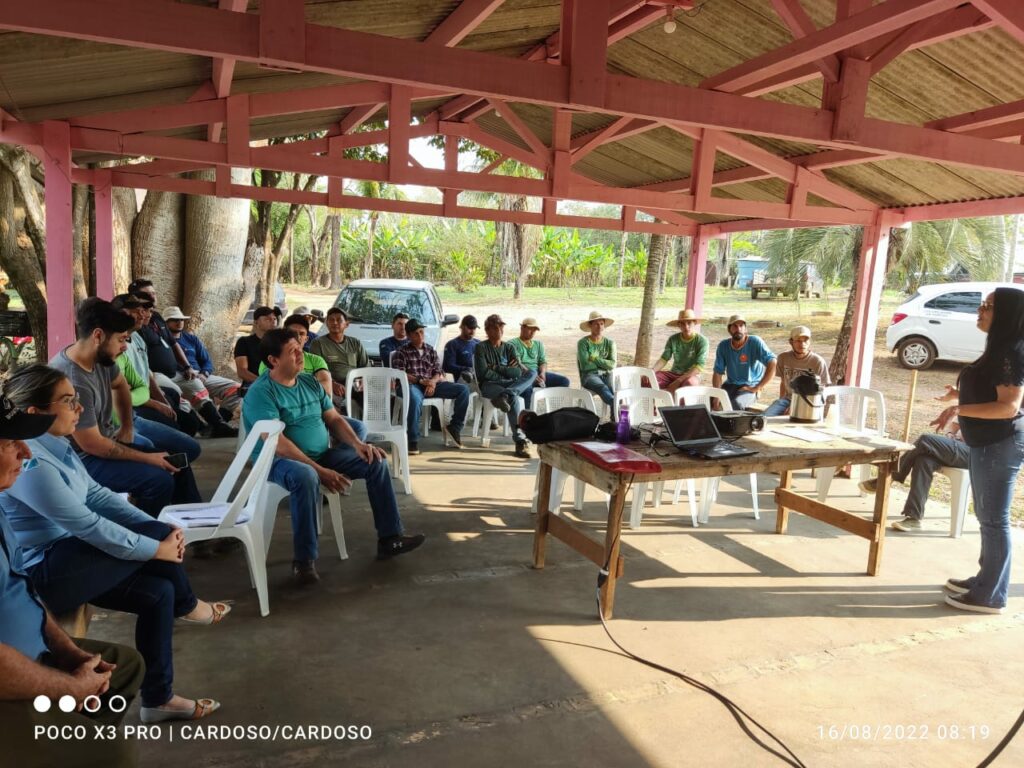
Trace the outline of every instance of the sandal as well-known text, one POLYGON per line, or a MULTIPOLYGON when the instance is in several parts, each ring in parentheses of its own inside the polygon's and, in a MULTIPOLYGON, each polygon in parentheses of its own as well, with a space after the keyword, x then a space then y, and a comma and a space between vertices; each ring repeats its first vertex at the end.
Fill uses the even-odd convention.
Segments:
POLYGON ((181 616, 178 620, 186 624, 201 625, 210 625, 218 623, 231 611, 231 605, 222 601, 210 603, 212 610, 210 615, 204 619, 189 619, 181 616))
POLYGON ((220 703, 210 698, 197 699, 192 710, 167 709, 163 707, 140 707, 140 718, 143 723, 156 723, 174 720, 196 720, 201 719, 220 709, 220 703))

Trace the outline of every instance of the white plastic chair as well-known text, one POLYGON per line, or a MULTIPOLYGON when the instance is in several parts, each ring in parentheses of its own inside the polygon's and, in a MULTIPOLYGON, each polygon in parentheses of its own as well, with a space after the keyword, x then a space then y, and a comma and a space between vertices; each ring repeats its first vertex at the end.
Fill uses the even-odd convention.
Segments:
MULTIPOLYGON (((731 402, 727 392, 723 389, 705 386, 688 386, 678 388, 675 392, 676 402, 681 405, 691 405, 704 404, 712 411, 712 400, 718 400, 720 410, 724 410, 731 402)), ((716 499, 721 477, 704 479, 701 495, 701 503, 700 522, 707 523, 709 519, 710 508, 716 499)), ((759 520, 759 509, 756 473, 749 473, 753 518, 759 520)), ((681 492, 680 481, 676 486, 672 503, 677 503, 681 492)), ((688 491, 692 504, 693 492, 693 481, 688 481, 688 491)))
MULTIPOLYGON (((490 430, 490 424, 497 413, 499 420, 499 424, 503 424, 503 436, 510 437, 512 428, 511 421, 508 415, 496 409, 490 399, 484 396, 480 391, 478 382, 473 384, 472 390, 478 399, 479 409, 475 411, 472 433, 474 437, 479 435, 482 447, 489 447, 491 439, 490 430)), ((524 407, 522 397, 517 397, 520 403, 520 410, 524 407)))
MULTIPOLYGON (((646 388, 661 390, 653 369, 637 366, 621 366, 614 368, 611 372, 611 386, 613 393, 617 393, 621 390, 644 388, 642 381, 645 377, 649 382, 646 388)), ((618 408, 617 403, 613 410, 614 419, 618 420, 618 408)))
POLYGON ((961 537, 971 491, 971 483, 968 469, 949 467, 939 467, 936 472, 945 476, 950 480, 951 486, 950 515, 950 537, 957 538, 961 537))
MULTIPOLYGON (((828 402, 830 397, 835 400, 826 407, 838 409, 839 418, 836 422, 838 426, 863 432, 872 431, 880 437, 885 435, 886 413, 883 393, 875 390, 859 387, 834 385, 825 387, 823 391, 824 401, 828 402), (866 427, 868 407, 869 403, 874 405, 876 420, 876 426, 870 430, 866 427)), ((835 473, 836 467, 818 467, 817 472, 817 495, 819 501, 825 502, 835 473)), ((858 465, 859 481, 867 480, 870 476, 870 465, 858 465)), ((860 496, 865 494, 860 490, 860 496)))
MULTIPOLYGON (((568 387, 554 387, 550 388, 535 388, 533 394, 533 410, 538 414, 545 414, 562 408, 573 407, 587 408, 598 415, 598 410, 592 393, 587 390, 568 387)), ((551 489, 549 497, 549 511, 556 515, 560 507, 567 475, 552 467, 551 478, 551 489)), ((583 480, 575 479, 574 486, 574 510, 582 510, 584 499, 586 484, 583 480)), ((533 500, 533 510, 536 514, 539 492, 539 475, 535 486, 533 500)))
POLYGON ((218 525, 205 527, 187 527, 183 529, 185 545, 195 542, 227 538, 237 538, 244 546, 252 583, 257 592, 261 616, 269 615, 269 604, 266 569, 266 552, 264 528, 267 511, 263 498, 269 483, 268 478, 279 438, 285 425, 278 420, 262 420, 257 422, 229 467, 209 503, 171 505, 163 508, 158 519, 170 524, 169 513, 208 508, 210 504, 226 503, 230 506, 218 525), (261 451, 235 495, 231 494, 260 438, 265 440, 261 451), (239 517, 248 518, 243 522, 239 522, 239 517))
POLYGON ((409 394, 409 384, 405 372, 389 368, 366 368, 351 369, 346 376, 346 390, 347 408, 351 413, 353 384, 358 379, 363 379, 363 422, 368 432, 367 439, 376 442, 389 442, 393 447, 391 454, 391 471, 393 476, 402 476, 405 494, 411 494, 411 476, 408 449, 407 427, 409 394), (394 423, 392 415, 391 388, 393 382, 398 389, 395 407, 398 424, 394 423))
MULTIPOLYGON (((657 411, 659 407, 675 405, 671 392, 652 388, 636 387, 615 391, 615 414, 619 413, 621 406, 625 405, 628 409, 629 422, 632 427, 661 421, 657 411)), ((639 528, 649 483, 639 482, 634 484, 630 521, 630 527, 634 529, 639 528)), ((660 507, 661 495, 664 483, 657 482, 653 484, 654 508, 660 507)), ((696 527, 696 517, 693 513, 694 525, 696 527)))

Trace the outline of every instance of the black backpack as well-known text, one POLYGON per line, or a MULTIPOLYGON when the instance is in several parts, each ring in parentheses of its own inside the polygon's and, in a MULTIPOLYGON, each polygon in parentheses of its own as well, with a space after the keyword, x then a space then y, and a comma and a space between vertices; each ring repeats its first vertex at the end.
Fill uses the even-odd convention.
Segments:
POLYGON ((587 408, 577 407, 568 407, 539 415, 530 411, 523 412, 520 422, 521 428, 529 441, 539 444, 557 441, 586 439, 594 436, 600 417, 587 408))

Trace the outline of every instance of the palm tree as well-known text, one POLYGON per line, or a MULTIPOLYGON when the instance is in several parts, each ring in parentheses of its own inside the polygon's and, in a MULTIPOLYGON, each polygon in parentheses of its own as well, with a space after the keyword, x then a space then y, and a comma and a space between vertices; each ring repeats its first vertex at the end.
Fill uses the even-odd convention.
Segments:
MULTIPOLYGON (((401 199, 402 195, 397 186, 381 182, 364 180, 356 182, 356 188, 360 196, 375 199, 390 199, 394 200, 401 199)), ((372 210, 367 212, 368 223, 367 240, 367 246, 364 258, 362 274, 364 278, 372 277, 374 262, 374 244, 377 233, 377 226, 382 212, 372 210)))

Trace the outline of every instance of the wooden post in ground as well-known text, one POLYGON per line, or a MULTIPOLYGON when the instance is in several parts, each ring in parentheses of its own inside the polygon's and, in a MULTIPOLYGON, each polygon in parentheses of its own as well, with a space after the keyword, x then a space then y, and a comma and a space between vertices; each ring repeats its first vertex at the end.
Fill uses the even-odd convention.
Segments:
POLYGON ((909 442, 910 427, 918 378, 918 369, 912 370, 908 396, 906 413, 904 423, 903 433, 901 438, 903 442, 909 442))

